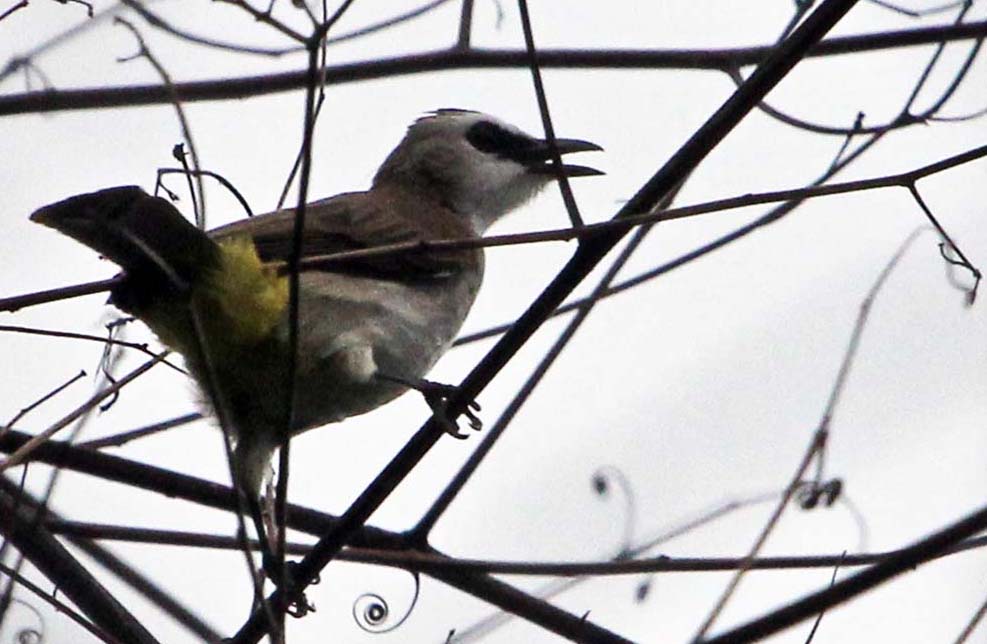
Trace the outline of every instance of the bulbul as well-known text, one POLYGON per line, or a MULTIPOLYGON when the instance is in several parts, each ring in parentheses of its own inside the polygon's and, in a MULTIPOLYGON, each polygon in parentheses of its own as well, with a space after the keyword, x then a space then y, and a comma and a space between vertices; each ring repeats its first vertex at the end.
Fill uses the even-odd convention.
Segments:
MULTIPOLYGON (((423 378, 454 340, 479 290, 484 266, 482 249, 379 256, 300 271, 296 379, 291 427, 286 426, 289 336, 288 320, 289 280, 279 269, 292 253, 295 212, 289 208, 203 232, 187 222, 173 205, 132 185, 79 195, 37 210, 30 218, 86 244, 123 268, 123 280, 112 290, 110 303, 144 321, 164 344, 182 354, 208 405, 227 422, 234 438, 234 477, 250 499, 257 499, 274 450, 294 434, 370 411, 415 387, 434 407, 442 398, 444 388, 423 378)), ((499 218, 527 201, 555 177, 549 144, 487 114, 444 108, 416 120, 376 173, 369 191, 342 194, 307 204, 301 258, 402 242, 478 238, 499 218)), ((555 139, 559 153, 600 150, 599 145, 576 139, 555 139)), ((560 171, 571 177, 603 174, 591 167, 563 164, 560 171)))

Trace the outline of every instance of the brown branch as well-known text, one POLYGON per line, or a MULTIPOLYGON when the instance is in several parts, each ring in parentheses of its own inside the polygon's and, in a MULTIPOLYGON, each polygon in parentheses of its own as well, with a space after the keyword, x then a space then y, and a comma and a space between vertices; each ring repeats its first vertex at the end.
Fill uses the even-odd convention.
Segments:
MULTIPOLYGON (((769 54, 771 46, 712 50, 601 50, 557 49, 539 50, 541 68, 580 69, 666 69, 721 70, 732 67, 755 65, 769 54)), ((338 84, 420 73, 460 69, 526 68, 528 64, 526 51, 520 50, 470 49, 466 50, 447 49, 327 67, 326 82, 338 84)), ((0 115, 169 103, 171 99, 168 89, 160 84, 135 86, 30 92, 0 96, 0 115)), ((815 57, 858 53, 987 37, 987 20, 965 24, 893 31, 857 36, 836 37, 823 42, 806 54, 815 57)), ((182 102, 212 100, 238 99, 305 88, 305 69, 269 75, 177 83, 174 88, 182 102)))
MULTIPOLYGON (((875 178, 801 188, 750 194, 707 202, 691 206, 672 208, 586 225, 578 229, 566 228, 480 238, 424 241, 399 243, 306 258, 301 265, 306 268, 321 268, 372 257, 505 246, 577 239, 591 239, 609 233, 626 233, 634 227, 767 203, 797 201, 825 196, 890 187, 903 187, 910 190, 914 182, 931 175, 987 156, 987 144, 911 171, 875 178)), ((272 266, 284 267, 283 263, 273 262, 272 266)))
POLYGON ((115 286, 123 281, 122 274, 109 279, 102 280, 15 296, 0 299, 0 311, 13 312, 26 307, 109 291, 115 286))
MULTIPOLYGON (((54 440, 41 445, 32 454, 32 460, 91 475, 110 481, 223 510, 237 512, 237 507, 234 491, 230 487, 122 458, 87 449, 82 449, 54 440)), ((555 629, 560 622, 578 618, 529 596, 522 602, 516 590, 497 583, 489 584, 483 575, 457 572, 454 577, 439 579, 479 599, 499 605, 509 601, 518 616, 551 630, 555 629)), ((313 535, 323 534, 338 523, 338 518, 305 507, 289 504, 287 516, 288 527, 313 535)), ((404 551, 409 546, 404 535, 364 525, 355 533, 350 541, 351 546, 404 551)), ((32 436, 13 430, 7 437, 0 437, 0 451, 12 452, 24 445, 32 436)))
MULTIPOLYGON (((719 557, 659 556, 645 558, 582 562, 505 561, 453 557, 436 552, 352 547, 340 552, 340 561, 378 565, 425 573, 452 570, 504 575, 574 577, 624 576, 645 573, 717 572, 734 571, 744 568, 752 570, 804 570, 836 567, 859 567, 882 562, 901 554, 905 548, 870 553, 815 555, 779 555, 759 557, 719 557)), ((157 545, 167 545, 222 550, 239 550, 240 544, 235 537, 187 531, 153 529, 53 519, 46 522, 46 528, 54 534, 86 539, 157 545)), ((987 535, 966 539, 937 554, 933 560, 987 547, 987 535)), ((287 550, 290 554, 305 555, 312 549, 311 543, 288 543, 287 550)), ((254 550, 262 546, 257 540, 250 540, 254 550)))
MULTIPOLYGON (((794 201, 865 190, 893 187, 907 187, 920 179, 987 156, 987 146, 982 146, 908 172, 869 179, 795 189, 750 194, 609 221, 587 225, 578 230, 567 228, 508 235, 490 236, 478 239, 441 240, 394 244, 307 258, 300 264, 306 268, 320 268, 366 258, 396 254, 445 251, 569 240, 575 238, 589 238, 603 233, 627 231, 633 226, 690 217, 725 210, 780 201, 794 201)), ((119 275, 110 279, 4 298, 0 298, 0 311, 16 311, 22 308, 108 291, 123 281, 124 277, 119 275)), ((502 325, 492 329, 468 336, 456 342, 461 344, 493 336, 506 331, 509 325, 502 325)), ((557 314, 568 312, 579 306, 579 301, 558 307, 557 314)), ((603 297, 620 292, 625 289, 619 283, 606 292, 603 297)))

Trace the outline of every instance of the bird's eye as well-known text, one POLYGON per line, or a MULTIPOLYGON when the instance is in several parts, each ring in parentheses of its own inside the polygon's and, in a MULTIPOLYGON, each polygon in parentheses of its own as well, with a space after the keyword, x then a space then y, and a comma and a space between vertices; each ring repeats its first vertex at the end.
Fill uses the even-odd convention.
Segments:
POLYGON ((524 162, 531 152, 539 143, 535 140, 522 134, 507 130, 494 123, 487 121, 480 121, 471 126, 466 133, 466 138, 477 150, 520 162, 524 162))

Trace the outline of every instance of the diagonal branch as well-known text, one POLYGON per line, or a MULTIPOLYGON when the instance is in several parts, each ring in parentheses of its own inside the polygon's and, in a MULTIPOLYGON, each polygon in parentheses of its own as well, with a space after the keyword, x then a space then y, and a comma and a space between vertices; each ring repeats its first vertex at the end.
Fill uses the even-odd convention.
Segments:
MULTIPOLYGON (((619 218, 648 212, 689 175, 712 150, 796 64, 813 45, 855 4, 855 0, 825 0, 788 39, 779 46, 751 76, 638 192, 614 217, 619 218)), ((449 401, 447 411, 449 418, 454 420, 506 364, 550 315, 623 237, 625 233, 602 233, 582 243, 567 264, 512 328, 470 373, 449 401)), ((343 546, 444 434, 444 428, 431 418, 418 431, 340 518, 338 526, 323 537, 295 569, 295 597, 280 589, 270 596, 271 605, 285 607, 313 580, 343 546)), ((265 631, 262 612, 255 611, 233 640, 239 644, 259 641, 265 631)), ((584 621, 579 641, 613 641, 618 636, 584 621)))

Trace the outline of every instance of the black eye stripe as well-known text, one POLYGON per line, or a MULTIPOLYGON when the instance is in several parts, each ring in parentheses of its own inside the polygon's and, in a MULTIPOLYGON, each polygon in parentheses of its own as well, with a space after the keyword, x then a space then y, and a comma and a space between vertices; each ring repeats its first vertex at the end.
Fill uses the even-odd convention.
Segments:
POLYGON ((539 146, 539 142, 524 135, 507 130, 489 121, 480 121, 471 126, 466 133, 466 138, 477 150, 517 161, 522 163, 527 160, 531 160, 532 154, 539 146))

